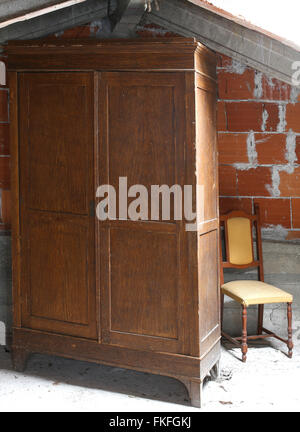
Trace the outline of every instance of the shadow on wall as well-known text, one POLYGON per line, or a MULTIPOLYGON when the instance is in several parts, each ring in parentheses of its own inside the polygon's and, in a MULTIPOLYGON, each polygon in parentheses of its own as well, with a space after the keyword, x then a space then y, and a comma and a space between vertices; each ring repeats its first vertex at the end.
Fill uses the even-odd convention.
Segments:
POLYGON ((0 234, 0 345, 5 345, 7 341, 7 337, 9 337, 11 333, 12 319, 12 296, 11 283, 12 279, 11 274, 11 237, 8 235, 0 234))

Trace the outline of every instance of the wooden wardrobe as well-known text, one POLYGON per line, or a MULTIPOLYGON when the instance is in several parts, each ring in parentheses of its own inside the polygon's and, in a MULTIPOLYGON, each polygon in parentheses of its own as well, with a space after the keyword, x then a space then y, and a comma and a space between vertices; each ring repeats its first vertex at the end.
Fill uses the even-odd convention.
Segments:
POLYGON ((216 59, 214 54, 193 39, 175 38, 147 40, 67 41, 10 42, 7 48, 9 70, 13 209, 13 363, 17 370, 23 369, 29 353, 39 352, 175 377, 187 386, 193 406, 200 406, 202 382, 211 369, 217 366, 220 357, 218 195, 216 131, 216 59), (127 177, 129 186, 139 184, 149 187, 154 185, 204 185, 205 209, 194 193, 193 205, 198 211, 198 232, 186 232, 186 220, 131 220, 124 218, 100 222, 94 212, 99 200, 96 196, 98 186, 108 184, 117 187, 120 177, 127 177))

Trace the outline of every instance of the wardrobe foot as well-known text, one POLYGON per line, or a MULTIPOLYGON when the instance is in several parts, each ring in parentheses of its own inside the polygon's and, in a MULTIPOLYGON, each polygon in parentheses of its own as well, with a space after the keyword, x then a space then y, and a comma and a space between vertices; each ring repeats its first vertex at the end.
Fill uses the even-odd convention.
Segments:
POLYGON ((218 361, 213 367, 210 372, 211 376, 213 380, 218 380, 220 377, 220 361, 218 361))
POLYGON ((28 358, 30 354, 29 352, 23 349, 13 347, 12 350, 12 362, 14 370, 18 372, 22 372, 25 370, 28 358))
POLYGON ((187 388, 191 402, 192 407, 200 408, 202 407, 202 403, 203 383, 199 382, 187 380, 185 381, 181 380, 187 388))

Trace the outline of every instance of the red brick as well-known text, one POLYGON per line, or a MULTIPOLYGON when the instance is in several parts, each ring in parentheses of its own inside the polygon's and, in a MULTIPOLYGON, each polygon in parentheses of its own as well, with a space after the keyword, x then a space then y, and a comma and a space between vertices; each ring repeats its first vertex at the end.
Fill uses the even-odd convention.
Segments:
POLYGON ((225 103, 225 106, 227 118, 227 127, 228 131, 236 132, 253 131, 261 131, 262 119, 263 108, 263 104, 254 102, 234 102, 232 103, 225 103))
POLYGON ((237 194, 236 172, 236 170, 234 167, 230 166, 223 165, 219 166, 219 175, 220 191, 220 195, 223 196, 236 196, 237 194))
POLYGON ((268 103, 264 103, 263 108, 264 112, 267 113, 267 118, 265 122, 264 129, 266 131, 271 131, 275 132, 277 131, 277 127, 279 123, 279 108, 278 104, 268 103))
POLYGON ((263 75, 262 82, 262 95, 261 99, 284 101, 289 101, 291 94, 291 87, 287 84, 280 81, 276 79, 270 79, 263 75))
POLYGON ((87 38, 91 36, 91 29, 89 25, 82 25, 63 31, 62 33, 58 33, 54 35, 49 36, 50 39, 54 37, 56 37, 60 39, 87 38))
POLYGON ((141 37, 178 37, 179 35, 175 33, 166 30, 162 27, 158 25, 151 23, 143 25, 143 28, 139 28, 139 30, 135 33, 141 37))
POLYGON ((295 103, 297 104, 288 104, 287 107, 286 117, 287 125, 287 130, 291 129, 295 132, 300 133, 300 103, 295 103))
POLYGON ((2 90, 1 88, 0 95, 0 121, 3 122, 8 122, 8 91, 6 90, 2 90))
POLYGON ((217 67, 220 68, 222 67, 223 55, 219 53, 217 53, 217 67))
POLYGON ((280 183, 279 187, 281 194, 282 197, 300 197, 300 168, 298 167, 299 168, 295 168, 293 172, 289 173, 284 171, 280 172, 280 183))
POLYGON ((4 189, 9 189, 10 185, 10 158, 8 157, 0 157, 0 187, 4 189))
POLYGON ((225 214, 231 211, 237 210, 241 210, 247 212, 245 213, 251 214, 252 212, 252 199, 250 198, 220 198, 220 214, 225 214))
POLYGON ((247 152, 247 134, 218 133, 218 138, 219 162, 220 164, 249 163, 247 152))
POLYGON ((217 130, 220 131, 226 131, 227 129, 227 123, 225 111, 225 103, 221 101, 218 101, 217 106, 217 130))
POLYGON ((232 58, 229 57, 223 54, 218 53, 218 66, 221 67, 230 67, 232 64, 232 58))
POLYGON ((255 168, 257 169, 241 170, 237 171, 238 185, 238 196, 270 196, 270 192, 268 191, 267 186, 272 184, 272 176, 270 168, 262 167, 255 168))
POLYGON ((9 125, 7 124, 0 124, 0 156, 3 155, 8 155, 9 153, 9 125))
POLYGON ((296 199, 292 199, 292 218, 293 228, 300 229, 300 198, 296 199))
POLYGON ((219 99, 235 99, 239 100, 246 99, 253 99, 254 87, 254 79, 255 71, 251 69, 246 69, 243 74, 230 73, 219 69, 218 76, 218 81, 219 99))
POLYGON ((11 222, 11 202, 10 197, 11 199, 11 194, 10 190, 2 190, 1 209, 1 219, 4 224, 10 226, 11 222))
POLYGON ((283 164, 287 163, 285 153, 286 155, 286 136, 283 134, 256 134, 255 137, 256 149, 258 156, 258 164, 283 164))
POLYGON ((263 225, 281 225, 286 228, 291 228, 291 222, 290 199, 255 199, 254 203, 260 205, 261 215, 263 225))
POLYGON ((287 240, 296 240, 300 239, 300 231, 296 231, 290 230, 292 231, 289 231, 287 236, 286 239, 287 240))

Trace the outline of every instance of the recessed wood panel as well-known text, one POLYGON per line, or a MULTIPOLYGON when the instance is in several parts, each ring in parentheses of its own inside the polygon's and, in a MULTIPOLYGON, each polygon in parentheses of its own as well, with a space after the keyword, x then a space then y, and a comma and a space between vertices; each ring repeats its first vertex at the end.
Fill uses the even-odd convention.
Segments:
POLYGON ((156 233, 152 232, 120 229, 112 229, 110 237, 110 267, 111 271, 110 292, 110 300, 111 330, 120 332, 174 339, 178 338, 178 278, 177 241, 176 234, 156 233))
POLYGON ((217 175, 218 163, 217 161, 218 157, 216 139, 216 101, 215 91, 211 92, 197 88, 196 95, 196 113, 197 135, 197 181, 199 185, 203 186, 203 193, 201 199, 198 203, 201 207, 202 222, 218 218, 218 188, 217 175))
POLYGON ((22 313, 22 325, 30 328, 92 338, 96 338, 96 297, 94 267, 94 217, 89 215, 90 202, 94 201, 94 163, 93 74, 87 73, 38 73, 32 74, 22 73, 19 78, 20 144, 20 198, 22 262, 21 275, 22 284, 21 295, 23 300, 22 313))
MULTIPOLYGON (((147 188, 149 210, 147 218, 151 219, 151 185, 166 186, 171 187, 177 184, 182 185, 184 173, 184 140, 183 136, 184 128, 184 110, 182 104, 182 96, 184 92, 184 77, 176 73, 163 74, 159 73, 106 73, 102 75, 100 102, 100 114, 104 108, 107 113, 106 133, 107 147, 107 166, 105 166, 105 173, 101 173, 104 182, 114 186, 118 192, 120 177, 127 177, 128 189, 134 185, 141 185, 147 188)), ((169 221, 174 222, 174 209, 171 208, 169 221)), ((159 217, 162 221, 162 205, 160 201, 159 217)), ((174 200, 173 194, 170 194, 172 207, 174 200)), ((134 198, 128 198, 129 204, 134 198)))
POLYGON ((119 176, 127 176, 129 185, 141 184, 148 187, 152 185, 175 184, 175 156, 174 115, 174 86, 164 86, 156 80, 154 75, 153 83, 139 83, 138 80, 125 82, 121 81, 110 85, 108 97, 109 105, 109 134, 110 150, 109 171, 111 184, 117 185, 119 176), (135 122, 136 128, 132 127, 135 122))
POLYGON ((93 88, 90 74, 62 74, 22 74, 21 79, 21 108, 23 112, 21 119, 21 138, 23 145, 21 149, 21 163, 23 167, 22 173, 24 177, 23 192, 25 196, 27 206, 33 209, 80 214, 88 214, 88 198, 86 192, 90 176, 91 145, 93 138, 92 94, 93 88))
POLYGON ((95 323, 90 321, 94 318, 90 307, 93 300, 90 280, 93 280, 93 264, 89 255, 89 231, 88 220, 82 216, 49 215, 38 212, 28 212, 26 238, 23 243, 23 250, 27 252, 23 266, 24 284, 26 288, 26 304, 23 316, 23 322, 32 328, 58 330, 63 333, 88 335, 95 333, 95 323))
MULTIPOLYGON (((100 244, 98 273, 102 289, 101 304, 102 315, 101 322, 102 339, 105 343, 154 351, 160 350, 179 353, 190 352, 190 340, 186 335, 188 330, 185 326, 184 317, 193 311, 185 301, 186 281, 183 276, 186 271, 186 250, 183 246, 184 242, 184 224, 174 219, 174 201, 171 196, 170 205, 170 220, 164 220, 160 205, 160 220, 151 221, 151 208, 149 199, 149 220, 138 221, 121 219, 98 223, 98 236, 100 244)), ((184 133, 185 129, 184 90, 185 83, 184 75, 177 73, 122 73, 114 72, 100 74, 99 113, 106 113, 107 117, 102 116, 100 125, 101 137, 99 151, 101 163, 99 170, 99 184, 112 184, 118 190, 119 177, 128 177, 128 187, 137 184, 145 186, 150 196, 150 185, 184 185, 185 171, 185 148, 184 133)))
POLYGON ((218 265, 219 261, 218 250, 218 246, 219 238, 217 229, 200 236, 199 237, 199 263, 198 272, 199 294, 199 299, 200 309, 199 313, 200 317, 200 329, 201 349, 202 353, 206 352, 218 338, 220 334, 219 319, 219 278, 218 265))
POLYGON ((31 222, 28 234, 30 238, 29 243, 29 263, 31 302, 30 307, 32 316, 76 323, 86 325, 88 321, 87 299, 88 297, 87 286, 87 224, 74 221, 69 221, 54 217, 47 218, 43 217, 36 217, 31 222))

